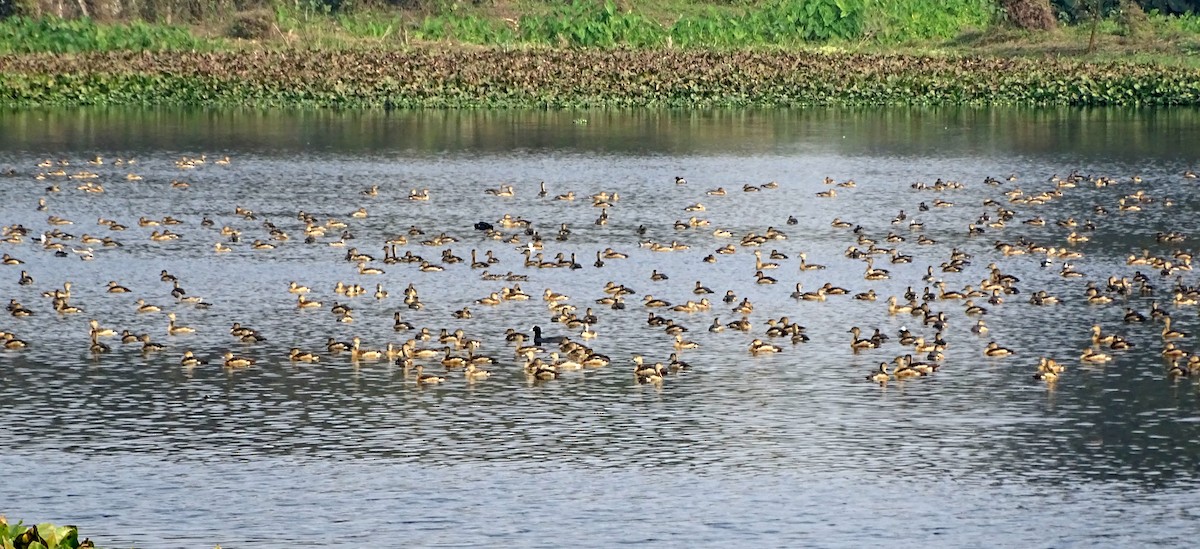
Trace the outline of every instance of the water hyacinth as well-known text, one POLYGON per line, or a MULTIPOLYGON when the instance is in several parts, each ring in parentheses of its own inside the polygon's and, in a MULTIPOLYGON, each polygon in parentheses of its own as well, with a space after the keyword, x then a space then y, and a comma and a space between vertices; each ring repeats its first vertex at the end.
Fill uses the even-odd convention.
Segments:
POLYGON ((28 526, 19 521, 15 524, 9 524, 4 517, 0 515, 0 547, 20 549, 29 548, 64 549, 74 549, 84 547, 94 547, 93 543, 87 539, 81 542, 78 538, 78 529, 74 526, 59 526, 49 523, 44 523, 28 526))
POLYGON ((319 106, 361 108, 480 107, 612 107, 868 105, 1194 105, 1200 102, 1200 70, 1125 64, 1092 64, 1078 61, 889 55, 761 50, 730 51, 594 49, 419 49, 403 50, 208 52, 94 53, 65 57, 42 54, 0 56, 0 95, 13 105, 198 105, 319 106))

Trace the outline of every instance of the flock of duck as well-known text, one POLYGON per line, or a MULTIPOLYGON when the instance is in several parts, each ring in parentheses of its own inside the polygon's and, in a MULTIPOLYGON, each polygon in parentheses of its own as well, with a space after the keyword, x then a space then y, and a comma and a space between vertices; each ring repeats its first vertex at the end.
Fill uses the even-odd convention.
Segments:
MULTIPOLYGON (((706 189, 703 202, 680 203, 670 242, 652 238, 664 220, 646 218, 628 224, 628 240, 604 242, 582 263, 575 252, 549 255, 546 249, 589 229, 560 222, 537 222, 507 213, 463 227, 393 227, 394 234, 375 242, 358 242, 355 223, 371 216, 368 206, 345 211, 345 219, 296 210, 294 228, 268 220, 247 207, 226 213, 239 223, 156 215, 126 220, 99 218, 92 228, 55 210, 55 197, 68 193, 95 195, 118 191, 121 184, 144 184, 133 160, 84 160, 45 160, 29 171, 8 170, 9 179, 33 179, 42 191, 35 206, 45 225, 2 227, 3 268, 11 269, 7 321, 0 335, 5 349, 16 351, 42 345, 75 345, 74 341, 39 341, 23 330, 25 320, 42 314, 79 319, 79 348, 99 360, 126 346, 148 355, 175 353, 184 368, 215 366, 238 369, 278 363, 315 364, 342 356, 355 364, 387 361, 399 365, 417 386, 459 379, 476 383, 499 373, 520 373, 532 383, 548 381, 577 370, 622 369, 635 383, 657 385, 692 368, 683 358, 722 333, 742 333, 749 358, 790 352, 810 341, 810 332, 789 314, 763 319, 744 287, 710 289, 702 281, 705 265, 733 262, 743 267, 745 286, 793 288, 770 291, 771 310, 788 309, 783 303, 854 301, 878 316, 862 316, 858 324, 905 324, 897 331, 841 325, 848 360, 868 355, 880 359, 865 379, 882 384, 926 378, 944 369, 951 347, 982 348, 976 360, 1026 364, 1033 378, 1052 384, 1068 373, 1068 363, 1101 364, 1138 347, 1124 332, 1144 323, 1161 323, 1152 353, 1161 359, 1163 375, 1182 379, 1200 374, 1200 356, 1187 349, 1192 336, 1172 325, 1173 315, 1200 302, 1200 288, 1184 283, 1192 261, 1183 232, 1162 230, 1155 235, 1157 252, 1132 252, 1118 272, 1088 273, 1078 269, 1088 242, 1107 217, 1175 206, 1174 198, 1154 195, 1137 176, 1122 179, 1073 173, 1024 184, 1014 175, 1004 179, 988 177, 976 185, 996 191, 979 204, 957 204, 946 198, 968 186, 951 180, 911 184, 914 202, 885 220, 789 218, 739 235, 702 217, 728 195, 741 192, 759 199, 779 191, 775 182, 706 189), (188 308, 211 309, 221 296, 206 299, 189 293, 185 274, 165 269, 158 273, 161 288, 132 288, 115 279, 101 285, 105 294, 128 294, 128 308, 140 317, 159 318, 166 341, 132 327, 104 326, 101 307, 74 301, 71 282, 43 288, 37 278, 72 268, 60 262, 48 274, 29 270, 22 256, 40 253, 92 262, 101 248, 116 253, 133 238, 159 243, 200 238, 216 256, 242 249, 265 254, 294 240, 336 250, 354 279, 323 290, 295 280, 277 291, 293 298, 297 310, 328 310, 331 326, 360 323, 355 298, 391 305, 395 288, 401 288, 391 315, 394 340, 372 347, 360 338, 328 337, 322 348, 291 347, 277 357, 253 351, 268 339, 296 340, 258 332, 247 319, 228 318, 229 347, 199 350, 189 347, 188 336, 203 328, 182 324, 178 315, 188 308), (421 273, 470 272, 484 282, 503 282, 503 287, 454 304, 453 319, 466 323, 478 310, 518 302, 542 302, 545 320, 530 328, 506 327, 503 351, 487 343, 501 340, 494 326, 483 326, 475 336, 460 328, 419 327, 406 320, 426 308, 417 284, 392 265, 408 265, 421 273), (990 337, 989 310, 1019 303, 1034 307, 1056 307, 1065 301, 1084 304, 1097 313, 1080 327, 1081 348, 1067 357, 1013 349, 990 337), (643 290, 672 279, 664 267, 639 274, 620 268, 634 248, 651 252, 688 252, 699 241, 705 244, 688 264, 691 299, 672 303, 643 290), (862 271, 853 289, 828 281, 804 288, 803 277, 821 276, 828 266, 810 261, 802 243, 817 223, 827 225, 846 246, 840 257, 822 258, 845 271, 862 271), (614 316, 634 313, 645 315, 645 329, 661 341, 640 353, 614 358, 604 353, 603 323, 614 316), (521 286, 550 278, 539 274, 542 269, 605 269, 614 277, 585 299, 574 299, 552 288, 527 292, 521 286), (949 234, 926 231, 925 220, 948 208, 977 208, 978 218, 949 234), (1062 281, 1033 289, 1004 267, 1025 256, 1062 281), (1085 219, 1043 217, 1088 188, 1094 202, 1085 219), (991 243, 986 256, 937 244, 939 238, 991 243), (985 277, 958 288, 946 282, 986 262, 985 277), (1124 331, 1102 325, 1103 310, 1121 307, 1124 331), (954 341, 947 327, 961 321, 978 343, 954 341), (933 250, 945 260, 903 267, 918 262, 912 249, 933 250), (924 273, 898 282, 908 289, 884 297, 882 282, 894 287, 905 273, 924 273), (476 242, 467 254, 453 247, 465 238, 476 242), (1023 237, 1004 238, 1012 227, 1022 227, 1023 237), (110 169, 109 182, 95 170, 110 169), (171 306, 153 303, 169 296, 171 306), (112 168, 129 173, 114 178, 112 168), (378 258, 363 250, 383 250, 378 258)), ((591 201, 595 227, 606 227, 623 205, 617 192, 551 194, 544 182, 528 193, 549 204, 591 201)), ((406 200, 437 204, 438 192, 416 188, 391 196, 377 184, 357 191, 360 200, 406 200)), ((841 201, 858 183, 827 178, 809 201, 841 201)), ((502 183, 482 193, 497 210, 525 191, 502 183)), ((174 167, 184 173, 210 164, 237 169, 232 159, 180 158, 174 167)), ((660 183, 663 195, 694 184, 679 176, 660 183)), ((162 192, 185 192, 194 184, 176 179, 162 185, 162 192)), ((443 275, 446 284, 458 283, 453 274, 443 275)))

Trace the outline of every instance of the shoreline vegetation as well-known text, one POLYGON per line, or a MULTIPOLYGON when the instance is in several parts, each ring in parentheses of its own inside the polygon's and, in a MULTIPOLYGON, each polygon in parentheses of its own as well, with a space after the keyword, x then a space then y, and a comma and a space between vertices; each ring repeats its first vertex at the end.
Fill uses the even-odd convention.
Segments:
POLYGON ((21 520, 14 524, 9 524, 4 516, 0 514, 0 548, 7 549, 66 549, 93 548, 94 544, 89 539, 79 540, 78 530, 74 525, 59 526, 49 523, 44 523, 33 525, 25 525, 21 520))
POLYGON ((369 108, 506 108, 751 107, 845 105, 1200 105, 1200 16, 1193 12, 1163 13, 1157 4, 1200 10, 1200 0, 1142 0, 1149 12, 1130 0, 898 0, 667 0, 660 2, 625 0, 395 0, 391 3, 353 3, 349 0, 141 0, 77 0, 76 4, 43 0, 0 0, 0 97, 10 106, 150 105, 369 108))
POLYGON ((1060 60, 960 58, 781 51, 627 50, 495 49, 420 49, 401 51, 347 51, 161 52, 157 53, 113 52, 59 56, 42 54, 0 58, 0 87, 13 105, 179 105, 376 108, 572 108, 926 105, 1200 105, 1200 72, 1145 65, 1094 64, 1060 60))

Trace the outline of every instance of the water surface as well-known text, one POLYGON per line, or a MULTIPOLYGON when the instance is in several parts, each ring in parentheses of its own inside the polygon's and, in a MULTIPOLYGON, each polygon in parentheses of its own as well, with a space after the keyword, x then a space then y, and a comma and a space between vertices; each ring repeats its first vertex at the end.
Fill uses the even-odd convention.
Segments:
POLYGON ((31 237, 0 247, 26 264, 1 266, 0 288, 37 314, 1 323, 31 347, 0 353, 0 421, 9 428, 4 513, 14 518, 71 523, 105 546, 277 546, 284 542, 550 546, 617 543, 862 546, 886 536, 895 545, 1068 545, 1182 545, 1193 538, 1198 465, 1197 384, 1167 377, 1159 323, 1124 324, 1125 306, 1147 313, 1154 299, 1171 311, 1178 330, 1200 331, 1194 306, 1171 305, 1171 287, 1197 284, 1190 270, 1162 276, 1124 259, 1144 249, 1163 256, 1192 244, 1156 242, 1158 231, 1190 231, 1199 183, 1182 175, 1195 168, 1200 116, 1195 110, 889 110, 365 113, 83 109, 14 111, 0 114, 0 159, 3 224, 28 227, 31 237), (926 265, 951 289, 980 285, 991 262, 1021 279, 1019 293, 988 309, 989 336, 973 335, 961 301, 932 301, 948 318, 944 366, 933 376, 879 386, 863 379, 878 363, 909 352, 895 341, 902 326, 930 338, 936 331, 910 315, 890 316, 882 299, 924 286, 926 265), (465 331, 498 361, 490 379, 469 384, 455 371, 439 386, 421 386, 404 367, 326 353, 329 336, 378 348, 412 337, 391 329, 395 310, 419 327, 465 331), (539 294, 548 287, 600 316, 592 346, 615 363, 540 383, 528 381, 503 332, 539 324, 552 334, 579 333, 554 322, 539 294), (635 383, 630 355, 666 362, 673 339, 646 323, 643 294, 683 304, 697 280, 717 291, 710 313, 659 312, 684 325, 701 348, 680 353, 694 367, 655 386, 635 383), (544 258, 574 254, 582 269, 528 269, 519 250, 530 237, 514 229, 522 245, 493 240, 471 226, 507 214, 530 219, 544 240, 544 258), (1096 224, 1074 265, 1085 278, 1059 277, 1062 259, 998 254, 995 241, 1065 246, 1067 217, 1096 224), (866 281, 863 263, 844 255, 856 235, 829 223, 837 217, 862 226, 862 233, 915 258, 912 264, 875 263, 893 273, 889 280, 866 281), (719 247, 772 226, 788 235, 760 247, 783 253, 775 285, 755 285, 753 247, 703 262, 719 247), (361 275, 336 242, 342 229, 305 244, 299 212, 347 223, 350 245, 375 256, 383 275, 361 275), (535 299, 487 307, 473 302, 515 282, 483 280, 469 264, 472 249, 501 259, 489 272, 527 275, 521 287, 535 299), (416 225, 427 233, 398 248, 436 261, 447 247, 468 261, 421 273, 413 264, 382 264, 382 243, 416 225), (114 351, 96 357, 87 350, 89 320, 149 335, 168 349, 149 354, 107 338, 114 351), (1085 284, 1147 273, 1157 293, 1094 306, 1082 298, 1085 284), (807 326, 808 344, 778 340, 782 354, 751 357, 747 345, 781 315, 807 326), (1104 366, 1078 363, 1093 322, 1137 344, 1104 366), (741 317, 718 299, 727 289, 753 302, 752 333, 705 331, 715 316, 726 323, 741 317), (1087 181, 1047 205, 1012 204, 1004 191, 1042 192, 1076 170, 1087 181), (797 281, 810 291, 827 282, 880 295, 876 303, 832 295, 823 303, 789 298, 797 281), (970 237, 966 226, 998 206, 1015 212, 1007 226, 970 237), (849 347, 851 325, 893 336, 882 348, 853 353, 849 347), (593 304, 608 280, 634 288, 624 311, 593 304), (180 218, 179 240, 158 243, 139 219, 180 218), (67 283, 82 314, 56 315, 44 293, 67 283), (1052 386, 1031 378, 1040 356, 1055 357, 1069 368, 1052 386), (164 269, 212 306, 206 310, 174 300, 164 269), (287 288, 292 280, 311 286, 323 309, 299 310, 287 288), (60 258, 35 238, 55 228, 74 236, 60 258), (250 346, 229 336, 233 321, 257 328, 268 340, 250 346), (90 245, 93 261, 80 261, 83 233, 119 239, 121 248, 90 245), (272 250, 251 250, 253 239, 268 240, 267 221, 291 236, 272 250), (939 272, 953 248, 975 256, 963 273, 939 272), (218 363, 227 350, 259 360, 252 368, 229 370, 218 363), (618 192, 603 226, 588 194, 618 192), (1138 213, 1118 211, 1118 199, 1140 191, 1151 198, 1138 213), (981 351, 991 339, 1016 350, 1014 358, 986 358, 981 351), (320 353, 317 366, 288 362, 291 346, 320 353), (363 284, 368 294, 350 299, 332 292, 336 282, 363 284), (339 323, 328 310, 335 301, 354 307, 355 323, 339 323), (609 246, 630 256, 594 268, 595 253, 609 246), (1036 289, 1063 298, 1055 308, 1027 304, 1036 289), (180 367, 185 348, 212 359, 212 366, 180 367), (198 333, 168 336, 166 310, 198 333), (426 308, 409 310, 400 296, 410 282, 426 308), (686 243, 686 251, 653 252, 644 241, 686 243), (933 192, 910 186, 961 181, 964 189, 933 192), (94 172, 94 181, 51 175, 63 158, 65 173, 94 172), (442 232, 461 240, 442 247, 418 242, 442 232), (712 222, 707 228, 674 228, 692 215, 712 222), (136 298, 164 307, 162 313, 138 314, 136 298), (799 271, 800 252, 826 270, 799 271), (105 292, 110 279, 130 287, 130 295, 105 292), (96 219, 115 219, 129 229, 111 232, 96 219), (408 201, 412 189, 429 189, 430 201, 408 201), (103 194, 77 190, 86 180, 103 184, 103 194), (219 234, 223 225, 242 231, 240 243, 219 234), (181 170, 177 161, 202 155, 206 162, 181 170), (504 183, 515 187, 514 197, 489 196, 504 183), (1104 188, 1089 183, 1098 175, 1118 182, 1104 188), (467 321, 452 316, 466 305, 475 315, 467 321), (554 238, 563 222, 572 230, 563 242, 554 238), (772 180, 778 189, 742 192, 772 180), (954 206, 919 210, 941 198, 954 206), (1046 227, 1019 223, 1042 215, 1046 227), (49 214, 74 223, 50 226, 49 214), (23 268, 35 284, 17 284, 23 268), (377 301, 376 283, 391 294, 377 301))

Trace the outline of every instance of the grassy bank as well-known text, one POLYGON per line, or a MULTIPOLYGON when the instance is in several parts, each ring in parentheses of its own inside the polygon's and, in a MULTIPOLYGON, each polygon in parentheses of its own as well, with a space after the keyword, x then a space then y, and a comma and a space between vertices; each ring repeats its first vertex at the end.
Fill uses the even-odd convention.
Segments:
POLYGON ((370 50, 345 51, 165 52, 152 55, 121 52, 59 56, 44 54, 0 56, 0 86, 9 102, 22 105, 145 104, 359 107, 598 107, 998 104, 1054 105, 1200 105, 1200 71, 1141 65, 1124 66, 1047 60, 876 55, 775 50, 754 51, 550 49, 446 49, 420 48, 400 51, 370 50))
POLYGON ((1030 104, 1081 105, 1194 105, 1200 103, 1200 18, 1128 12, 1111 13, 1096 26, 1078 25, 1037 32, 1015 29, 992 0, 782 0, 699 2, 497 0, 490 2, 401 2, 413 9, 310 0, 272 4, 244 11, 211 9, 187 24, 16 17, 0 21, 0 97, 14 105, 237 104, 363 107, 788 106, 799 105, 1030 104))
MULTIPOLYGON (((14 17, 0 17, 0 53, 138 50, 222 50, 252 48, 399 48, 433 44, 574 47, 692 48, 717 49, 772 47, 800 49, 823 45, 856 52, 893 51, 996 55, 1089 54, 1098 59, 1143 58, 1171 64, 1200 64, 1200 16, 1145 13, 1128 1, 1099 22, 1094 42, 1090 19, 1046 31, 1019 31, 997 0, 483 0, 392 0, 392 4, 375 3, 384 0, 240 0, 235 4, 222 0, 138 0, 80 0, 77 5, 93 4, 92 13, 118 12, 120 16, 70 18, 74 4, 58 2, 51 7, 36 7, 50 0, 0 0, 0 6, 32 4, 14 17), (171 10, 181 5, 193 6, 184 14, 171 10)), ((1060 18, 1079 18, 1079 13, 1059 13, 1060 18)))

